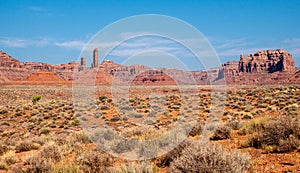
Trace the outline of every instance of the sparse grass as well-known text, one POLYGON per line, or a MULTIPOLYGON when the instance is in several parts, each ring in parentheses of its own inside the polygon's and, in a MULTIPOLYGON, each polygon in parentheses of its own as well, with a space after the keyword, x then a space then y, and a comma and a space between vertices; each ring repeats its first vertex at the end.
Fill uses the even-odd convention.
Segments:
POLYGON ((245 142, 244 146, 251 146, 257 148, 261 148, 263 149, 267 152, 288 152, 297 149, 300 145, 299 136, 300 138, 300 121, 299 117, 295 118, 293 118, 289 116, 282 116, 277 119, 271 121, 266 124, 265 128, 264 128, 255 136, 251 138, 250 138, 245 142))
POLYGON ((123 164, 115 167, 110 170, 111 173, 153 173, 153 169, 151 165, 148 165, 144 163, 125 163, 127 164, 123 164))
POLYGON ((33 155, 35 156, 28 156, 26 160, 25 161, 26 168, 24 172, 27 173, 49 173, 52 169, 52 165, 50 161, 40 157, 37 155, 33 155))
POLYGON ((182 155, 178 158, 171 164, 170 171, 174 173, 191 172, 205 173, 210 172, 227 173, 229 172, 234 173, 238 173, 245 172, 250 169, 250 157, 246 154, 242 154, 237 151, 229 152, 225 150, 220 146, 216 144, 210 143, 203 145, 204 144, 194 143, 183 150, 182 155))
POLYGON ((71 163, 66 161, 64 162, 60 162, 62 163, 54 164, 52 167, 52 171, 50 172, 55 173, 80 173, 80 166, 74 163, 71 163))
POLYGON ((273 118, 269 117, 259 117, 261 118, 257 118, 253 119, 250 121, 246 123, 239 129, 238 134, 241 135, 251 134, 255 132, 259 132, 264 129, 268 121, 269 121, 273 118))
POLYGON ((28 151, 32 150, 37 149, 41 146, 39 145, 41 144, 35 143, 31 140, 27 139, 23 139, 25 140, 20 141, 17 145, 15 149, 17 153, 18 152, 21 152, 28 151))
MULTIPOLYGON (((177 160, 186 157, 185 153, 191 142, 185 141, 163 156, 150 160, 148 165, 138 161, 129 163, 121 159, 117 161, 108 159, 105 154, 97 150, 86 135, 82 132, 80 124, 84 125, 90 123, 90 127, 96 131, 99 126, 97 121, 103 121, 108 128, 90 135, 93 140, 120 154, 129 153, 134 151, 146 158, 159 155, 164 147, 169 149, 173 148, 167 144, 177 141, 176 135, 164 136, 164 133, 171 129, 176 122, 188 122, 194 119, 200 122, 194 127, 186 126, 186 140, 199 139, 206 121, 208 118, 217 123, 209 125, 207 129, 215 130, 218 123, 224 124, 217 129, 214 140, 218 140, 232 138, 232 140, 219 141, 231 150, 241 143, 243 147, 253 147, 261 149, 265 153, 279 152, 300 151, 299 142, 299 137, 289 124, 281 125, 276 124, 274 128, 268 128, 276 119, 278 115, 285 115, 290 117, 293 125, 299 113, 299 86, 283 86, 285 87, 263 88, 230 91, 225 102, 219 105, 224 107, 224 115, 221 120, 217 118, 211 106, 219 103, 211 99, 211 94, 204 92, 196 95, 190 94, 178 97, 171 93, 166 92, 165 96, 152 99, 145 97, 133 97, 128 101, 124 98, 117 102, 121 106, 121 110, 115 111, 112 99, 106 97, 94 100, 95 106, 82 103, 73 103, 67 98, 59 96, 51 90, 48 95, 43 92, 34 92, 30 90, 26 98, 27 103, 8 103, 0 108, 0 169, 10 172, 22 173, 27 172, 54 172, 63 173, 68 172, 72 173, 91 172, 152 172, 169 170, 170 165, 178 164, 177 160), (19 159, 16 164, 7 164, 2 157, 10 150, 15 150, 19 159), (28 103, 33 95, 43 95, 44 102, 37 104, 28 103), (143 140, 149 140, 140 148, 135 148, 130 139, 143 140), (21 157, 27 152, 36 154, 31 161, 21 157), (126 140, 117 139, 115 132, 121 134, 126 140), (49 146, 49 141, 55 141, 57 148, 49 146), (275 137, 283 131, 284 137, 275 137), (270 129, 280 132, 269 133, 270 129), (289 130, 280 130, 283 126, 289 130), (244 142, 239 140, 249 138, 244 142), (114 128, 115 133, 109 128, 114 128), (228 135, 229 130, 233 135, 228 135), (56 99, 61 100, 57 103, 56 99)), ((191 161, 186 163, 199 163, 203 162, 188 156, 191 161)), ((219 165, 205 172, 223 172, 217 170, 219 165)), ((223 149, 225 155, 231 157, 230 153, 223 149)), ((245 151, 253 152, 254 148, 249 148, 245 151)), ((214 158, 216 154, 211 154, 208 158, 214 158)), ((224 163, 225 167, 228 162, 218 159, 224 163)), ((201 159, 203 155, 196 155, 201 159)), ((194 153, 198 152, 194 147, 194 153)), ((275 165, 274 169, 279 168, 275 165)), ((194 172, 202 172, 197 170, 194 172)))
POLYGON ((5 164, 6 163, 7 165, 11 165, 17 163, 19 159, 17 157, 14 151, 10 150, 11 151, 7 151, 2 157, 2 158, 5 164))
POLYGON ((218 140, 229 139, 231 136, 231 128, 227 126, 223 125, 220 125, 215 131, 213 135, 210 139, 213 140, 218 140))
POLYGON ((80 168, 82 172, 97 173, 105 173, 109 172, 109 167, 112 166, 113 160, 113 158, 107 154, 103 153, 96 149, 88 149, 83 152, 76 155, 76 161, 80 166, 80 168))
POLYGON ((41 150, 40 153, 40 157, 45 158, 45 159, 57 162, 61 160, 63 156, 63 154, 62 150, 58 145, 53 142, 49 142, 49 143, 44 145, 41 150))

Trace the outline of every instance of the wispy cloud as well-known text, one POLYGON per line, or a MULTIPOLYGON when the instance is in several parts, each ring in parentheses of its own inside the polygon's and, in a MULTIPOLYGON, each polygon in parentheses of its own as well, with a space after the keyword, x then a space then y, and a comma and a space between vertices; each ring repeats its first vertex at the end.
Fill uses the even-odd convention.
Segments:
MULTIPOLYGON (((133 39, 126 40, 126 41, 120 44, 111 51, 110 55, 112 55, 122 57, 126 57, 138 54, 145 52, 165 52, 171 54, 175 56, 187 56, 192 54, 188 51, 188 50, 178 43, 173 41, 166 38, 155 36, 140 36, 142 37, 137 37, 133 39)), ((109 45, 111 44, 107 43, 103 45, 109 45)))
POLYGON ((68 49, 77 49, 81 50, 86 43, 85 41, 80 40, 62 41, 56 41, 53 39, 41 38, 43 39, 28 39, 16 38, 0 37, 0 46, 4 47, 13 48, 17 48, 34 47, 38 47, 53 46, 60 47, 68 49))
POLYGON ((247 40, 244 38, 240 38, 238 39, 229 39, 218 41, 216 41, 215 48, 218 49, 229 49, 242 47, 254 45, 253 44, 251 41, 247 40))
POLYGON ((48 11, 44 8, 39 6, 28 6, 27 9, 31 11, 38 12, 45 12, 48 11))
POLYGON ((81 50, 85 45, 86 43, 83 41, 78 40, 74 40, 72 41, 56 42, 55 43, 56 46, 60 47, 73 49, 77 49, 81 50))
POLYGON ((291 39, 287 39, 283 41, 284 43, 290 45, 294 47, 299 47, 300 45, 300 38, 293 38, 291 39))
POLYGON ((246 48, 236 48, 228 49, 220 51, 218 51, 218 55, 222 57, 223 56, 230 56, 237 57, 242 54, 247 55, 248 55, 261 50, 273 49, 277 49, 275 48, 248 48, 244 47, 246 48))
POLYGON ((38 39, 34 40, 26 39, 10 38, 3 37, 1 38, 0 36, 0 45, 4 47, 19 48, 27 47, 30 46, 34 46, 38 47, 45 46, 50 44, 50 41, 46 39, 38 39))

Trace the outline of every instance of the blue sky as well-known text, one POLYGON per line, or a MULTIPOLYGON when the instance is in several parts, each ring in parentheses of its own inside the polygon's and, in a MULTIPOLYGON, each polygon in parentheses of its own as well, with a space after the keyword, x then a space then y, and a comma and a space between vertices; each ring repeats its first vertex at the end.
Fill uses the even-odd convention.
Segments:
MULTIPOLYGON (((23 61, 33 61, 46 62, 51 64, 64 63, 77 60, 84 45, 90 40, 93 35, 106 26, 118 20, 135 15, 148 14, 158 14, 171 16, 182 20, 192 25, 200 31, 211 43, 216 50, 222 62, 230 60, 238 60, 241 53, 247 54, 256 52, 262 49, 275 49, 280 48, 285 49, 292 53, 296 62, 296 66, 300 67, 300 1, 296 0, 265 0, 261 1, 257 0, 248 1, 228 0, 205 1, 187 0, 183 1, 175 0, 162 0, 137 1, 121 0, 117 1, 105 0, 98 1, 50 0, 0 0, 0 17, 1 21, 0 34, 0 49, 17 58, 23 61)), ((191 70, 197 70, 196 66, 191 70)))

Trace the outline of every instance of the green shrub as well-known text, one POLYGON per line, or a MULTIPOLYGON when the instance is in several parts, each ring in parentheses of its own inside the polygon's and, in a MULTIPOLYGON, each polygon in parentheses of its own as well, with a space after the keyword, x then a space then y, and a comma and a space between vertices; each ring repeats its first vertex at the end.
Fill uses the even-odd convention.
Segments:
POLYGON ((100 96, 99 99, 101 102, 106 100, 108 98, 105 96, 100 96))
POLYGON ((44 128, 40 130, 40 134, 45 134, 45 135, 50 133, 52 131, 48 128, 44 128))
POLYGON ((35 96, 32 98, 32 103, 34 104, 38 102, 42 97, 39 95, 35 96))

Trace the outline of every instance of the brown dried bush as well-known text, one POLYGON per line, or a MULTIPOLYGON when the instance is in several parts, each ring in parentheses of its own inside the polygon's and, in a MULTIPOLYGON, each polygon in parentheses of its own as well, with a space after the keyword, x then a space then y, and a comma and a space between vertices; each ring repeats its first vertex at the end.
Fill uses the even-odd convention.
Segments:
POLYGON ((211 138, 209 139, 214 140, 218 140, 229 139, 231 136, 231 128, 227 126, 223 125, 222 125, 218 127, 211 138))
POLYGON ((234 173, 238 173, 245 172, 250 169, 250 158, 248 155, 239 153, 238 151, 229 152, 225 150, 220 146, 216 144, 210 143, 202 144, 198 143, 194 143, 188 147, 184 149, 180 157, 173 162, 170 167, 170 172, 175 173, 183 173, 187 172, 192 173, 216 173, 214 172, 223 173, 227 173, 229 172, 234 173))
POLYGON ((266 152, 288 152, 294 150, 298 148, 300 144, 299 140, 300 136, 300 121, 299 117, 291 118, 293 117, 287 116, 282 116, 277 119, 275 119, 269 122, 264 129, 261 130, 257 135, 253 137, 249 141, 249 145, 247 146, 251 146, 257 148, 266 148, 269 150, 266 152), (270 150, 267 146, 272 146, 272 150, 270 150))
POLYGON ((84 173, 86 172, 91 173, 104 173, 109 172, 109 167, 112 166, 113 160, 113 158, 109 155, 105 153, 103 153, 96 149, 87 149, 89 150, 85 150, 80 153, 76 155, 76 161, 80 166, 80 170, 84 173))

